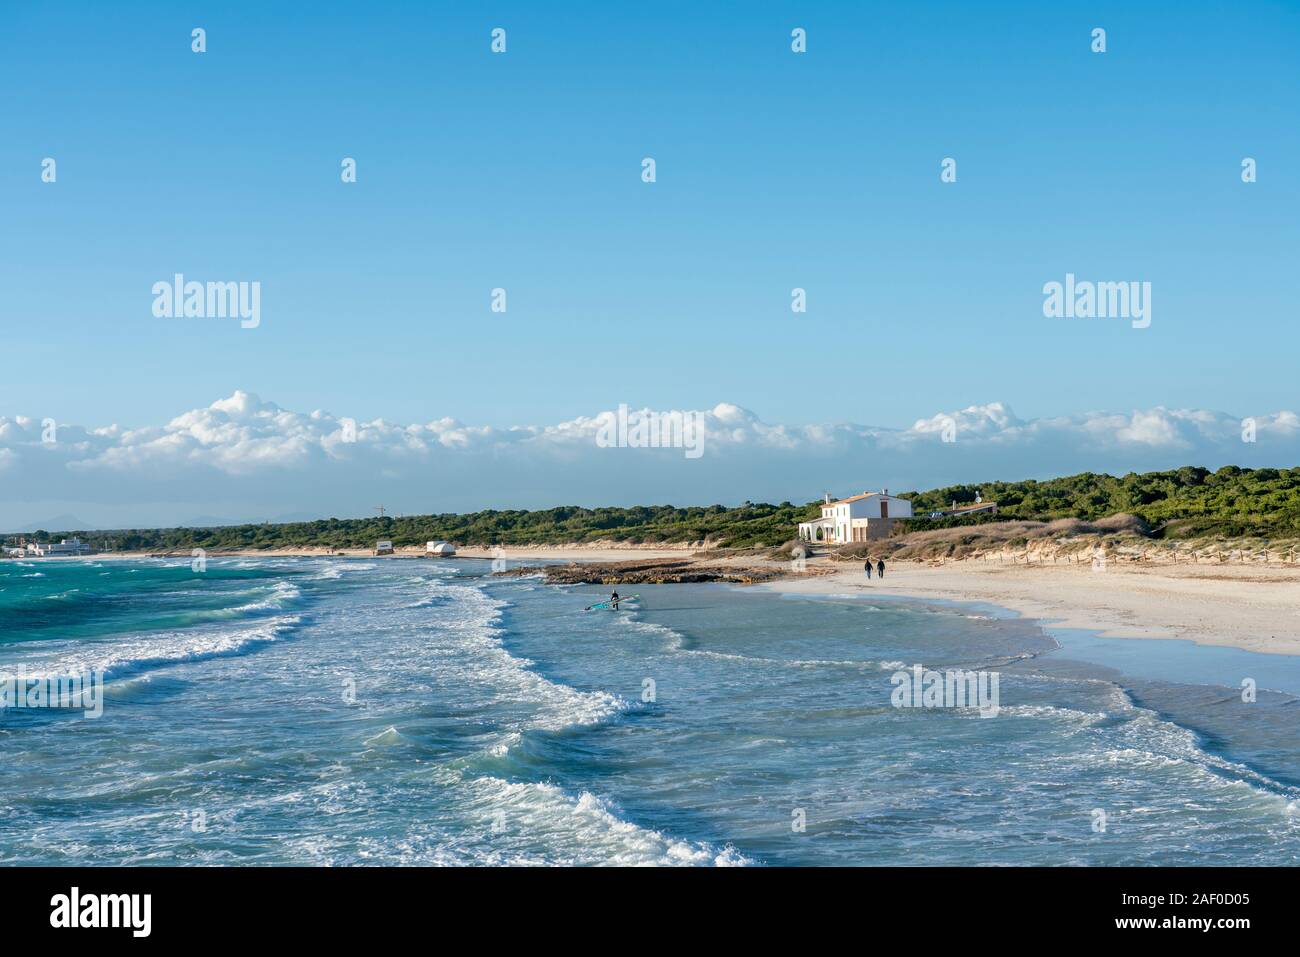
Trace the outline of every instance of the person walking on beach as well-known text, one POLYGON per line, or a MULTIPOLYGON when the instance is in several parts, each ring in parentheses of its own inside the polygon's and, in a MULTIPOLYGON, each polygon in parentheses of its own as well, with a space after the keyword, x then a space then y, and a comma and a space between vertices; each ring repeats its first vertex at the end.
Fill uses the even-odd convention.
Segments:
POLYGON ((864 567, 867 579, 871 579, 872 573, 872 563, 869 558, 865 563, 864 567))
POLYGON ((885 571, 885 564, 882 558, 877 563, 877 578, 883 579, 885 571))

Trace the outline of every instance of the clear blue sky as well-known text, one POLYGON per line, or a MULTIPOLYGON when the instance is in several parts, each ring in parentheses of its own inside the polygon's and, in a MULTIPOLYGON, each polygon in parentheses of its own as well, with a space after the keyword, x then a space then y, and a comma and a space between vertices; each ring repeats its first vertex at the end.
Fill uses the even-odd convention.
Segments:
POLYGON ((618 405, 701 408, 732 401, 776 422, 852 421, 899 427, 939 410, 1001 399, 1025 417, 1160 405, 1245 411, 1294 407, 1300 267, 1300 3, 960 3, 493 3, 9 3, 0 15, 0 320, 3 324, 2 411, 85 424, 152 425, 242 388, 294 409, 413 422, 448 415, 476 424, 548 423, 618 405), (1087 278, 1153 282, 1153 326, 1045 320, 1040 287, 1070 271, 1087 278), (179 271, 191 278, 261 281, 262 327, 153 318, 150 285, 179 271), (888 359, 848 369, 856 344, 882 345, 888 359), (341 157, 358 159, 359 183, 339 183, 341 157), (489 53, 489 30, 507 28, 508 54, 489 53), (790 313, 791 287, 808 289, 809 313, 790 313), (508 289, 509 313, 488 311, 492 287, 508 289), (958 159, 958 183, 938 182, 942 157, 958 159), (1242 157, 1258 159, 1259 183, 1240 183, 1242 157), (809 53, 790 53, 789 31, 807 28, 809 53), (42 157, 57 158, 58 183, 39 182, 42 157), (657 159, 658 183, 640 182, 641 157, 657 159), (190 52, 192 27, 207 29, 208 53, 190 52), (1105 27, 1109 52, 1091 53, 1089 32, 1105 27))

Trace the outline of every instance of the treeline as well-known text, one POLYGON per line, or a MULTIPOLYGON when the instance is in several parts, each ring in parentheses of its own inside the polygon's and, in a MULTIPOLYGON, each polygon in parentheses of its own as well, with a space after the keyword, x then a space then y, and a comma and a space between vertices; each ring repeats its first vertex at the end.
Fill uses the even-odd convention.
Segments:
MULTIPOLYGON (((800 505, 783 502, 778 505, 745 503, 740 506, 595 508, 568 506, 542 510, 488 510, 473 513, 354 519, 332 519, 282 524, 255 524, 202 528, 142 529, 95 532, 71 530, 28 537, 43 541, 76 534, 98 548, 134 551, 164 551, 201 547, 211 550, 308 547, 369 548, 382 538, 401 548, 443 538, 465 546, 586 543, 606 540, 637 544, 706 542, 732 548, 771 547, 795 538, 798 523, 819 516, 819 502, 800 505)), ((1171 471, 1116 476, 1088 473, 1042 481, 996 482, 945 487, 902 496, 912 500, 914 515, 974 502, 976 495, 999 504, 999 514, 931 522, 920 517, 904 524, 912 529, 1020 518, 1045 521, 1058 518, 1099 519, 1122 513, 1137 515, 1160 537, 1263 535, 1276 537, 1300 535, 1300 469, 1245 469, 1229 465, 1216 471, 1190 466, 1171 471)))
POLYGON ((587 508, 568 506, 542 510, 488 510, 475 513, 353 519, 331 519, 281 524, 254 524, 201 528, 137 529, 100 532, 61 532, 54 536, 37 533, 44 540, 75 534, 98 548, 131 551, 260 549, 305 547, 372 548, 378 540, 391 540, 396 547, 419 546, 430 540, 447 540, 463 546, 585 543, 607 540, 636 544, 711 542, 734 548, 774 546, 793 538, 797 524, 819 513, 815 506, 748 504, 731 508, 718 505, 703 507, 645 506, 626 508, 587 508))
POLYGON ((1144 520, 1158 537, 1300 535, 1300 469, 1246 469, 1229 465, 1214 471, 1189 465, 1175 470, 1116 476, 1088 473, 1042 481, 997 482, 952 486, 910 495, 916 516, 930 511, 973 502, 978 492, 984 501, 997 501, 1000 507, 996 519, 984 517, 960 520, 974 524, 990 520, 1018 518, 1040 520, 1061 518, 1098 519, 1121 513, 1133 514, 1144 520))

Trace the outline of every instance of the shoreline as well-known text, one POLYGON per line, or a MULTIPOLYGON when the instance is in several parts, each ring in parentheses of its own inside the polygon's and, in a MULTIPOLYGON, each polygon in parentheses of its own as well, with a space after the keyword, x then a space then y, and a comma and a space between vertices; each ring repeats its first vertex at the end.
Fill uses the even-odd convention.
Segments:
MULTIPOLYGON (((648 582, 643 569, 659 560, 742 576, 748 571, 762 571, 749 586, 781 594, 885 596, 994 605, 1041 623, 1045 629, 1078 629, 1105 638, 1177 639, 1268 654, 1300 655, 1300 567, 1253 565, 1146 565, 1113 563, 1100 572, 1085 564, 1005 565, 974 561, 952 561, 941 564, 900 560, 887 563, 886 579, 866 579, 860 564, 810 558, 803 573, 795 573, 788 562, 757 554, 738 554, 688 547, 620 547, 607 545, 565 546, 514 546, 503 549, 505 559, 516 570, 523 563, 609 563, 609 581, 619 584, 617 562, 635 563, 643 577, 629 583, 648 582)), ((281 558, 285 557, 406 560, 425 557, 420 549, 400 550, 392 556, 374 556, 369 549, 294 549, 212 551, 207 558, 281 558)), ((159 559, 189 560, 189 552, 171 554, 118 552, 86 556, 56 556, 12 560, 34 565, 47 562, 159 559)), ((464 547, 452 558, 483 559, 501 557, 488 548, 464 547)))
POLYGON ((791 577, 754 587, 781 594, 804 595, 872 595, 990 605, 1009 610, 1040 624, 1048 633, 1060 629, 1078 629, 1102 638, 1175 639, 1268 654, 1300 656, 1300 568, 1217 568, 1212 572, 1194 567, 1112 567, 1100 573, 1081 565, 1023 567, 960 562, 937 566, 914 562, 897 562, 887 565, 885 579, 866 579, 861 566, 817 577, 791 577))
MULTIPOLYGON (((632 559, 686 559, 705 550, 691 546, 632 546, 530 545, 508 547, 505 557, 510 561, 547 558, 572 561, 609 560, 616 556, 632 559)), ((422 547, 397 548, 391 555, 375 555, 370 548, 331 549, 307 547, 264 549, 253 548, 205 550, 205 558, 251 558, 264 557, 401 559, 430 558, 445 560, 460 558, 492 559, 498 556, 492 549, 472 546, 460 547, 453 556, 428 556, 422 547)), ((104 552, 79 555, 23 556, 0 556, 0 564, 7 561, 24 562, 130 560, 191 558, 193 552, 187 548, 173 551, 126 551, 104 552)))

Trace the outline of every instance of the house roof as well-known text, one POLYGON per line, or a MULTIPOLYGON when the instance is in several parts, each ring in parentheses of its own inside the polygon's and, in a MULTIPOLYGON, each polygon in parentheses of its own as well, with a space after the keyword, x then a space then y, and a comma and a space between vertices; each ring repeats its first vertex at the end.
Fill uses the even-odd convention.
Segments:
POLYGON ((846 504, 874 497, 878 497, 900 501, 907 501, 904 499, 890 495, 884 492, 866 492, 853 496, 823 504, 833 505, 846 504))
POLYGON ((985 502, 957 506, 949 511, 954 512, 979 510, 996 507, 998 502, 985 502))

